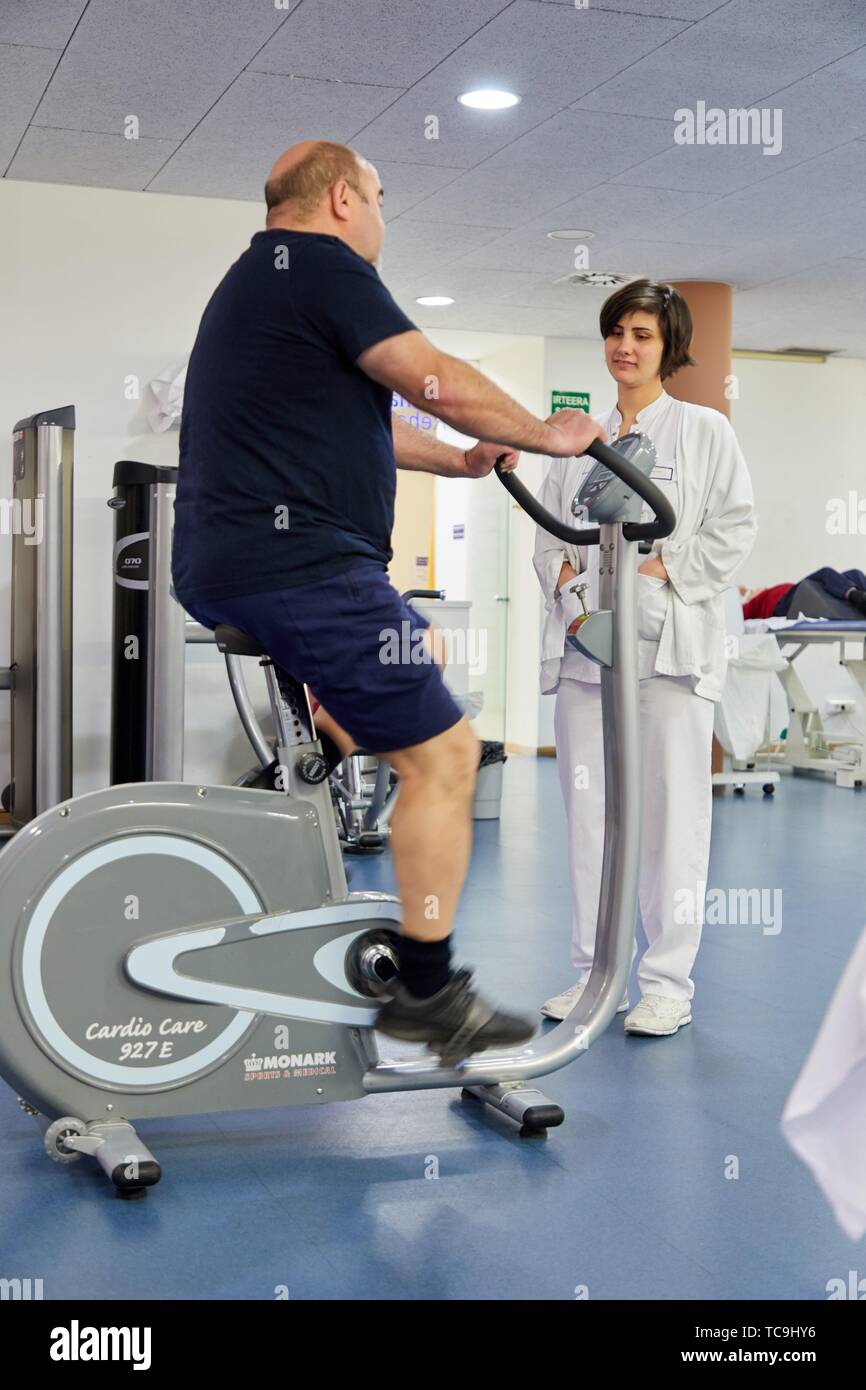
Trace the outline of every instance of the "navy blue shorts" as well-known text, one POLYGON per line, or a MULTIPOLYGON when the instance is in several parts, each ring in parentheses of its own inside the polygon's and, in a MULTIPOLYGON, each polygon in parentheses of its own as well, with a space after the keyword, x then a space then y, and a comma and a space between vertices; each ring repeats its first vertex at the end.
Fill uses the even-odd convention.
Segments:
POLYGON ((307 685, 326 710, 362 747, 379 754, 419 745, 449 729, 461 718, 461 712, 445 684, 438 666, 428 653, 420 634, 430 624, 401 598, 378 562, 361 560, 343 573, 311 584, 245 596, 198 601, 184 605, 195 620, 210 628, 226 623, 256 638, 276 664, 307 685))

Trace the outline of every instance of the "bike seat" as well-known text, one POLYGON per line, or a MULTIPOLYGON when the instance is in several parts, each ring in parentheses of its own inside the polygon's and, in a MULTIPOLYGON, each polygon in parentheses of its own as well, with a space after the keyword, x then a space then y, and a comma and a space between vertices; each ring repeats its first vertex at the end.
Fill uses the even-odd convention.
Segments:
POLYGON ((268 653, 262 645, 254 638, 236 628, 220 624, 215 629, 215 640, 219 651, 225 654, 243 655, 257 657, 268 657, 268 653))

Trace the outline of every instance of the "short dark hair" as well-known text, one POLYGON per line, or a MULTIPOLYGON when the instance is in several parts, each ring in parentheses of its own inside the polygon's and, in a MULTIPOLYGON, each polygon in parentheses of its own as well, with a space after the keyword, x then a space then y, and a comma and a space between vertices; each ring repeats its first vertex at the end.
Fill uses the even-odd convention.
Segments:
POLYGON ((689 353, 693 332, 693 323, 687 303, 681 294, 671 286, 644 278, 630 282, 613 293, 604 303, 600 312, 600 331, 604 339, 609 337, 623 317, 639 309, 657 316, 664 343, 659 375, 663 380, 672 376, 683 367, 697 365, 689 353))

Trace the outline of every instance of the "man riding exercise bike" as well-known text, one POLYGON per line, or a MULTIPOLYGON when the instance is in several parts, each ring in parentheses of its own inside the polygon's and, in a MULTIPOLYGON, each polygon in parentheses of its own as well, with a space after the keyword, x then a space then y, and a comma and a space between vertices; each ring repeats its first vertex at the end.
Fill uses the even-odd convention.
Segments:
POLYGON ((537 419, 474 368, 434 347, 395 303, 376 271, 384 239, 381 186, 375 168, 343 145, 308 140, 282 154, 266 182, 267 225, 229 270, 206 307, 188 368, 181 434, 173 561, 174 590, 188 612, 207 627, 226 624, 249 634, 283 667, 309 686, 331 717, 362 747, 385 756, 400 777, 401 792, 392 823, 391 843, 403 914, 399 982, 375 1025, 390 1036, 435 1044, 459 1038, 465 1054, 529 1039, 534 1023, 498 1010, 476 994, 468 971, 452 971, 450 933, 471 850, 471 810, 479 753, 477 737, 451 697, 434 660, 385 661, 383 633, 416 634, 427 625, 388 582, 397 467, 471 478, 487 477, 499 457, 505 470, 516 467, 518 450, 563 457, 580 455, 605 432, 581 411, 562 411, 547 422, 537 419), (420 434, 390 415, 393 390, 479 442, 466 453, 420 434))

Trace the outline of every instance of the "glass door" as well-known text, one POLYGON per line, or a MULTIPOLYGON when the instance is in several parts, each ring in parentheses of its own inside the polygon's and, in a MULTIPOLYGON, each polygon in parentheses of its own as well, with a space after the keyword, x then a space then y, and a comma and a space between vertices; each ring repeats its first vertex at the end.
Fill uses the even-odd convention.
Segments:
MULTIPOLYGON (((454 661, 464 657, 468 671, 468 693, 481 708, 473 718, 473 727, 480 738, 505 742, 508 617, 508 573, 510 497, 493 473, 483 480, 436 478, 435 587, 445 589, 447 600, 464 600, 470 605, 465 614, 465 636, 461 638, 456 621, 452 637, 454 661)), ((437 432, 441 440, 465 449, 473 443, 440 422, 437 432)))

